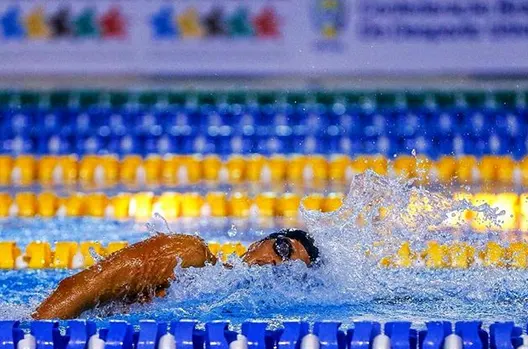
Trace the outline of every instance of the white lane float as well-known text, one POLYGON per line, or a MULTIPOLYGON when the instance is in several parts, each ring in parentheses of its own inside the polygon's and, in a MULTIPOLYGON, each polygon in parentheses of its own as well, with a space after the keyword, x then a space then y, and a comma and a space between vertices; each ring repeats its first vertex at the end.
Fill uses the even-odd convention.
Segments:
POLYGON ((390 349, 391 347, 391 341, 389 337, 385 334, 379 334, 374 338, 372 346, 372 349, 390 349))
POLYGON ((160 339, 158 345, 158 349, 176 349, 176 343, 174 335, 170 334, 172 333, 167 333, 160 337, 160 339))
POLYGON ((463 347, 463 342, 461 337, 456 334, 449 334, 445 339, 443 348, 446 349, 462 349, 463 347))
POLYGON ((312 334, 308 334, 303 337, 303 338, 301 342, 300 349, 319 349, 320 347, 320 343, 319 339, 316 335, 312 334))
POLYGON ((231 342, 229 345, 229 349, 248 349, 248 342, 247 338, 243 335, 242 334, 238 334, 236 340, 231 342))
POLYGON ((105 347, 105 341, 100 338, 98 334, 95 334, 90 337, 88 342, 87 349, 104 349, 105 347))
POLYGON ((24 333, 24 338, 19 341, 17 345, 17 349, 36 349, 36 340, 34 336, 28 333, 26 333, 25 335, 24 333))

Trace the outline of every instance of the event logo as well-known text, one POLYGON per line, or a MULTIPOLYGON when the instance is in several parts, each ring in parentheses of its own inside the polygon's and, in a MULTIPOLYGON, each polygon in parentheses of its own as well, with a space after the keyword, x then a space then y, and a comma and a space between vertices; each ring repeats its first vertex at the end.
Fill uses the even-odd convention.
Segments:
POLYGON ((0 12, 0 24, 3 37, 7 39, 22 39, 27 38, 36 40, 40 39, 67 38, 89 38, 120 39, 126 37, 126 25, 124 17, 118 7, 112 7, 105 12, 99 15, 94 8, 86 8, 76 15, 73 15, 69 7, 63 7, 56 10, 55 12, 47 13, 44 7, 40 6, 33 7, 26 14, 17 6, 12 6, 6 10, 2 15, 0 12))
POLYGON ((279 20, 275 10, 272 6, 265 7, 256 13, 252 13, 248 8, 241 6, 230 13, 226 13, 223 8, 218 6, 213 8, 206 12, 201 13, 196 7, 188 7, 177 13, 171 5, 162 7, 151 16, 150 21, 153 37, 158 39, 175 38, 214 38, 212 37, 249 38, 253 37, 260 38, 275 38, 280 37, 280 29, 279 20))
POLYGON ((331 40, 338 38, 340 34, 346 27, 348 17, 347 12, 348 8, 346 5, 346 0, 312 0, 312 12, 313 22, 316 30, 322 39, 331 40))

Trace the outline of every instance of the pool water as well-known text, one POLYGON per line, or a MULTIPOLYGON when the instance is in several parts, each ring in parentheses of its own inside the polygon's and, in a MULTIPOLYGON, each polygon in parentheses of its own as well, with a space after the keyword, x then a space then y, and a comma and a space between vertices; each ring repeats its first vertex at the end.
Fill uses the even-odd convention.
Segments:
MULTIPOLYGON (((177 280, 170 288, 167 296, 145 305, 124 306, 113 304, 84 313, 83 317, 105 322, 111 319, 125 319, 135 324, 141 319, 171 320, 177 318, 192 318, 203 322, 228 318, 235 324, 251 319, 263 319, 274 322, 290 319, 316 320, 329 319, 345 322, 361 319, 384 321, 393 320, 406 320, 420 323, 429 320, 461 320, 478 319, 487 322, 503 320, 527 321, 526 304, 528 300, 528 271, 484 267, 473 267, 467 270, 411 268, 407 269, 385 269, 378 266, 379 258, 394 251, 403 239, 419 246, 438 233, 430 227, 438 226, 454 213, 469 208, 468 202, 454 202, 439 194, 415 187, 398 179, 382 177, 370 171, 355 177, 341 208, 337 212, 323 213, 301 209, 302 220, 316 240, 323 257, 318 266, 309 269, 301 262, 291 262, 279 266, 248 267, 235 257, 231 257, 232 270, 219 264, 199 269, 176 267, 177 280), (422 203, 421 208, 409 211, 409 202, 422 203), (380 216, 380 207, 385 209, 385 215, 380 216)), ((22 245, 32 240, 99 240, 103 243, 114 240, 138 241, 152 234, 143 223, 88 219, 47 219, 11 219, 0 223, 0 239, 15 239, 22 245)), ((63 278, 76 272, 69 270, 24 270, 0 272, 0 318, 28 319, 32 310, 63 278)), ((201 232, 205 239, 253 241, 262 236, 263 232, 232 229, 223 233, 201 232)), ((488 207, 472 207, 496 221, 499 215, 488 207)), ((169 230, 159 219, 153 221, 154 230, 169 230)))

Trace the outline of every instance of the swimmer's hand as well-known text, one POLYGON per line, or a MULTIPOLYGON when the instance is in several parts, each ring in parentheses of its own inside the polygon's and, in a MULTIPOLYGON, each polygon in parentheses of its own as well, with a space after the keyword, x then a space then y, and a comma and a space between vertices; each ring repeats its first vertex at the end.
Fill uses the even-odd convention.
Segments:
POLYGON ((164 295, 166 289, 174 278, 174 269, 180 259, 182 267, 202 267, 207 263, 216 263, 216 258, 209 250, 206 244, 198 237, 187 235, 175 235, 157 234, 157 235, 116 252, 91 267, 61 281, 58 286, 48 298, 43 301, 32 315, 33 319, 66 319, 78 317, 85 310, 114 301, 133 302, 145 302, 159 295, 164 295))

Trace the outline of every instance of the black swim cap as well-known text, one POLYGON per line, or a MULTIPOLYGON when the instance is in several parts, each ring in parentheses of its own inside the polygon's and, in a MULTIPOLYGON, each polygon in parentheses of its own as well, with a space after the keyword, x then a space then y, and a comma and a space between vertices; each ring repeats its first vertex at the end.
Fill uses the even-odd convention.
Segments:
POLYGON ((281 236, 296 240, 300 242, 303 246, 308 254, 310 259, 310 265, 312 265, 318 260, 319 256, 319 249, 315 245, 315 241, 307 232, 297 229, 283 229, 279 231, 271 234, 262 240, 276 239, 281 236))

